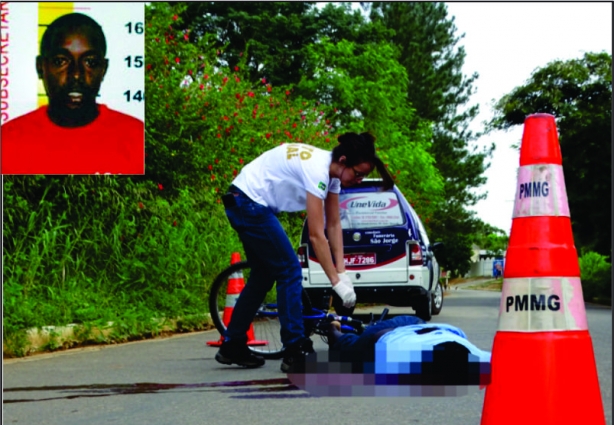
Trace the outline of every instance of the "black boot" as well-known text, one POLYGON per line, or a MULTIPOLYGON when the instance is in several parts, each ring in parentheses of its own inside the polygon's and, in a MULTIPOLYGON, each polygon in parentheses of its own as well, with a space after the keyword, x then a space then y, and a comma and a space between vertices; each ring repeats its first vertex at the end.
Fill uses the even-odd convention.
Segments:
POLYGON ((287 373, 305 373, 305 361, 307 354, 314 353, 312 340, 308 338, 302 338, 284 349, 284 356, 280 367, 282 372, 287 373))
POLYGON ((232 340, 228 341, 224 341, 221 346, 215 357, 217 362, 228 365, 235 364, 249 368, 254 368, 262 366, 265 364, 265 360, 261 357, 254 354, 248 347, 245 341, 237 341, 232 340))

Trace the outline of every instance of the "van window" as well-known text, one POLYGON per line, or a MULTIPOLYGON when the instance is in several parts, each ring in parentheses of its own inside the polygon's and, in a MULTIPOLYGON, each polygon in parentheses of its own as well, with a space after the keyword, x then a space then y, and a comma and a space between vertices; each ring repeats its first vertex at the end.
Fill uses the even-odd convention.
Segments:
POLYGON ((427 233, 422 222, 417 214, 414 209, 410 207, 409 209, 412 216, 414 222, 417 223, 419 232, 420 232, 421 238, 424 243, 427 246, 431 245, 430 244, 427 234, 427 233))
POLYGON ((400 206, 397 196, 394 192, 366 192, 362 193, 348 193, 340 194, 340 212, 342 229, 361 229, 379 227, 386 227, 403 225, 405 221, 404 215, 400 206))

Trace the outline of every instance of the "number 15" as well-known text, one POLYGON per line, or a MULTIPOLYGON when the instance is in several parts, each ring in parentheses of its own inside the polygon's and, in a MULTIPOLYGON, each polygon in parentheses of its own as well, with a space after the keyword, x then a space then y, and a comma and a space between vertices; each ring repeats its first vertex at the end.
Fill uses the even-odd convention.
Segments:
POLYGON ((134 56, 134 60, 130 55, 123 59, 127 62, 127 67, 132 67, 133 64, 135 68, 141 68, 143 65, 143 56, 134 56))

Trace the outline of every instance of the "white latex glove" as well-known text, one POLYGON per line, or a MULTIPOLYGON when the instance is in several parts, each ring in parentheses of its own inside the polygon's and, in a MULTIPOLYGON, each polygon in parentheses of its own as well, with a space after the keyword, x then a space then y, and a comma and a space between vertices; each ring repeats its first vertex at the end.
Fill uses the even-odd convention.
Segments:
POLYGON ((351 288, 353 291, 353 284, 349 276, 346 272, 342 272, 344 273, 338 273, 338 275, 341 281, 351 288))
POLYGON ((349 308, 353 307, 356 302, 356 295, 352 287, 342 280, 340 280, 337 284, 333 286, 333 289, 339 296, 342 299, 344 307, 349 308))

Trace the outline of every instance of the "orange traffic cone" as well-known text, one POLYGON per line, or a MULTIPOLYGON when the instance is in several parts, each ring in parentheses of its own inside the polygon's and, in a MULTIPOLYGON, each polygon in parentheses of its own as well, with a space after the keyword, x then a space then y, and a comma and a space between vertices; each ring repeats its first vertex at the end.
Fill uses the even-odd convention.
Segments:
POLYGON ((486 389, 481 425, 518 425, 605 424, 605 419, 592 344, 588 329, 581 285, 578 258, 573 239, 556 125, 553 115, 535 114, 526 118, 520 154, 520 163, 511 232, 506 258, 498 328, 493 344, 491 368, 491 382, 486 389))
MULTIPOLYGON (((244 286, 244 279, 242 271, 240 271, 234 273, 229 277, 226 298, 226 303, 223 314, 223 322, 226 328, 228 327, 236 301, 244 286)), ((248 340, 247 344, 252 346, 259 345, 266 345, 269 341, 260 341, 255 339, 253 325, 250 324, 250 327, 247 333, 248 340)), ((238 252, 231 253, 231 265, 240 262, 241 258, 238 252)), ((224 340, 223 334, 218 341, 212 341, 206 342, 210 346, 220 346, 224 340)))

